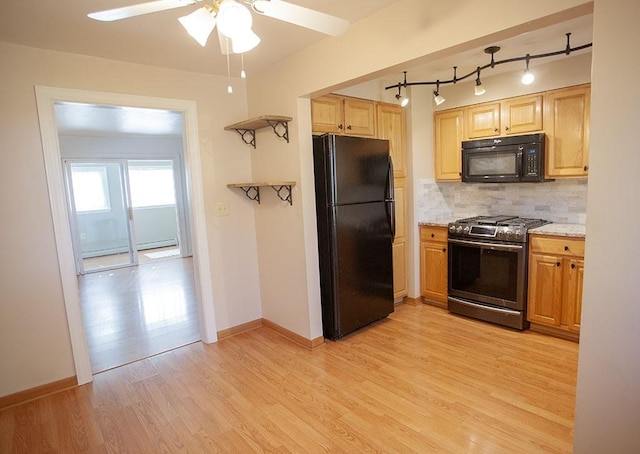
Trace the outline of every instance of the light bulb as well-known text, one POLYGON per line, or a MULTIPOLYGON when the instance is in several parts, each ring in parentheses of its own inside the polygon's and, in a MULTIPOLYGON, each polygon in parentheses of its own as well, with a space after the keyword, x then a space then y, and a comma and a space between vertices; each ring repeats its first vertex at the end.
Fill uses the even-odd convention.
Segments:
POLYGON ((530 85, 535 79, 535 78, 534 74, 530 72, 528 68, 524 71, 524 73, 521 79, 522 84, 526 85, 530 85))
POLYGON ((233 93, 233 89, 231 85, 228 85, 227 90, 228 93, 231 94, 233 93))
POLYGON ((240 76, 242 79, 246 79, 246 72, 243 70, 245 69, 241 70, 240 76))

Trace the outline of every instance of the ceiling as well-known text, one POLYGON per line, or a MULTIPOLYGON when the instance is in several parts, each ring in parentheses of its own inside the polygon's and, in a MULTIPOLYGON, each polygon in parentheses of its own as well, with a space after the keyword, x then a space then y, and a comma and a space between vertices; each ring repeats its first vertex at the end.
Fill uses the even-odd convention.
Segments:
MULTIPOLYGON (((206 47, 201 47, 186 32, 177 19, 203 6, 202 3, 112 22, 100 22, 87 17, 88 13, 146 2, 150 0, 1 0, 0 5, 0 41, 23 45, 143 64, 211 74, 226 75, 227 70, 226 59, 220 52, 217 33, 213 33, 206 47)), ((253 13, 253 29, 262 39, 261 45, 244 55, 245 70, 250 74, 328 36, 327 35, 253 13)), ((290 0, 295 4, 347 19, 353 23, 391 4, 395 0, 290 0)))
MULTIPOLYGON (((205 49, 197 44, 184 30, 176 19, 202 6, 194 5, 113 22, 99 22, 86 17, 87 13, 139 3, 137 0, 75 0, 53 1, 31 0, 1 0, 0 5, 0 41, 35 47, 209 74, 226 75, 227 67, 226 58, 220 53, 217 35, 213 33, 205 49)), ((159 125, 164 124, 165 132, 174 136, 181 128, 182 118, 180 114, 149 109, 144 112, 135 112, 146 120, 140 124, 155 125, 150 129, 136 129, 132 111, 104 106, 67 106, 56 106, 60 132, 70 134, 74 131, 89 132, 93 126, 77 123, 84 118, 92 118, 97 123, 105 122, 101 132, 124 132, 136 134, 158 134, 159 125)), ((254 30, 262 39, 261 44, 244 56, 245 68, 251 78, 251 72, 268 66, 322 39, 334 39, 323 34, 253 13, 254 30)), ((499 60, 530 54, 544 53, 563 49, 566 44, 565 33, 571 32, 572 47, 592 42, 592 14, 559 24, 526 33, 504 41, 490 43, 502 47, 494 59, 499 60)), ((454 56, 407 68, 409 82, 452 79, 452 67, 457 65, 459 77, 491 61, 483 46, 454 56)), ((353 23, 391 4, 395 0, 287 0, 295 4, 347 19, 353 23)), ((386 86, 401 82, 401 73, 396 72, 381 79, 386 86)), ((515 69, 514 64, 497 66, 487 72, 486 76, 515 69)))

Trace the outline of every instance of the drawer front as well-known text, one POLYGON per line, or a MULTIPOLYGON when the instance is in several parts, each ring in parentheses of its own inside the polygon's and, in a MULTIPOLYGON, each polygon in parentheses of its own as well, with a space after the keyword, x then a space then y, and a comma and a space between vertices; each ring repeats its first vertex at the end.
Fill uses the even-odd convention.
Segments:
POLYGON ((583 239, 570 238, 564 237, 553 237, 538 235, 531 235, 530 240, 530 251, 557 255, 563 255, 584 257, 585 244, 583 239))
POLYGON ((420 240, 423 241, 427 240, 430 241, 434 241, 447 242, 447 228, 445 227, 425 226, 421 226, 420 231, 420 240))

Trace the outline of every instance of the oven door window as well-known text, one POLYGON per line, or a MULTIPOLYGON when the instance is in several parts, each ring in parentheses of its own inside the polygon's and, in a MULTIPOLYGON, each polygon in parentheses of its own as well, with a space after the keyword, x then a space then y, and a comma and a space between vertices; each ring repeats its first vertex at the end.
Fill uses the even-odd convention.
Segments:
POLYGON ((523 266, 521 252, 498 250, 476 246, 459 245, 449 243, 449 253, 451 257, 450 278, 450 293, 465 297, 499 305, 503 305, 503 301, 518 302, 520 295, 519 287, 522 283, 518 268, 523 266))

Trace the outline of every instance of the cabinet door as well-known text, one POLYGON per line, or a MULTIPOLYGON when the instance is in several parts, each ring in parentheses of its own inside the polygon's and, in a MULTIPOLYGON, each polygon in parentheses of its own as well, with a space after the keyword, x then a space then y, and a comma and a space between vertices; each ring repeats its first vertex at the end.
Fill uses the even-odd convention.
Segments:
POLYGON ((393 261, 393 276, 394 300, 408 295, 407 287, 407 278, 406 265, 407 261, 406 252, 406 244, 403 240, 402 242, 395 241, 392 247, 393 261))
POLYGON ((467 137, 470 139, 495 136, 500 135, 501 130, 500 113, 500 103, 487 103, 468 107, 464 109, 465 113, 467 129, 467 137))
POLYGON ((375 137, 376 133, 375 110, 375 103, 371 101, 349 98, 345 98, 343 107, 344 111, 344 119, 345 129, 344 133, 350 135, 375 137))
POLYGON ((508 99, 502 103, 500 113, 503 126, 503 133, 508 135, 511 134, 519 134, 533 132, 542 130, 543 126, 542 115, 542 95, 537 95, 508 99))
POLYGON ((421 294, 425 297, 437 301, 446 303, 447 299, 447 265, 447 252, 446 243, 424 241, 420 243, 421 277, 421 294))
POLYGON ((406 208, 405 185, 404 187, 405 182, 404 178, 394 178, 395 194, 395 226, 396 230, 395 241, 406 241, 406 225, 405 218, 406 208))
POLYGON ((386 104, 377 104, 377 137, 381 139, 388 139, 390 144, 390 152, 394 165, 394 176, 397 178, 406 176, 405 125, 405 112, 402 107, 386 104))
POLYGON ((328 95, 317 98, 311 100, 312 131, 316 134, 329 133, 341 134, 344 130, 343 120, 343 105, 342 98, 331 95, 328 95))
POLYGON ((549 326, 559 327, 561 323, 562 299, 563 288, 562 287, 562 258, 556 256, 540 254, 530 254, 529 265, 528 285, 529 289, 528 300, 528 320, 549 326))
POLYGON ((450 180, 461 180, 461 143, 463 139, 463 109, 437 112, 434 114, 435 162, 435 179, 439 181, 450 180))
POLYGON ((555 90, 547 93, 544 98, 544 128, 546 135, 546 155, 547 169, 546 176, 551 178, 564 177, 583 177, 587 175, 588 169, 588 163, 590 111, 590 86, 580 86, 566 89, 555 90))
POLYGON ((576 258, 565 259, 566 274, 565 281, 565 288, 563 314, 563 323, 569 331, 578 332, 580 331, 582 301, 582 294, 584 271, 584 260, 576 258))

